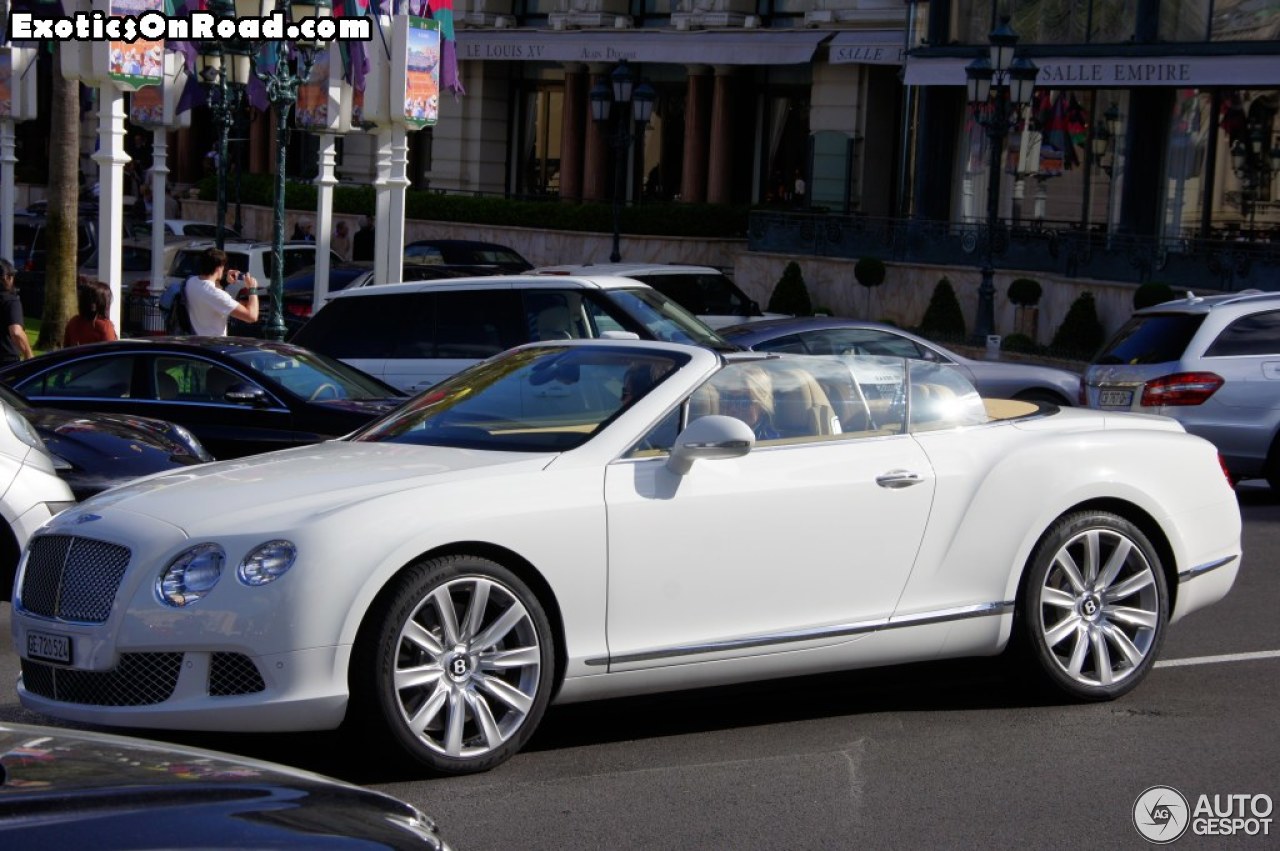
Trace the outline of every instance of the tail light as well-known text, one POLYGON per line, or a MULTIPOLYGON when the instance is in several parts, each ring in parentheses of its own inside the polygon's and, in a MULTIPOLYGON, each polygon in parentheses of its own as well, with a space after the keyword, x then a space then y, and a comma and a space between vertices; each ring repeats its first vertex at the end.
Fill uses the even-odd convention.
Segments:
POLYGON ((284 312, 294 317, 301 319, 307 319, 311 317, 313 305, 308 301, 300 301, 286 300, 284 303, 284 312))
POLYGON ((1141 405, 1145 407, 1172 406, 1189 406, 1200 405, 1210 398, 1224 383, 1224 379, 1215 373, 1207 372, 1187 372, 1169 375, 1147 382, 1143 389, 1141 405))

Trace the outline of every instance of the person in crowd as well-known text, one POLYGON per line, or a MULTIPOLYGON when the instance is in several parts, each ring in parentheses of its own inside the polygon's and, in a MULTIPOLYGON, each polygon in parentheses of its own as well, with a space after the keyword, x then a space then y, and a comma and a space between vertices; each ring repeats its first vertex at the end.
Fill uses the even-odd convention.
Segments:
POLYGON ((345 220, 338 220, 331 241, 331 249, 341 257, 344 261, 351 259, 352 247, 352 240, 348 225, 345 220))
POLYGON ((314 227, 310 219, 306 218, 302 218, 297 221, 291 239, 295 241, 302 241, 315 242, 314 227))
POLYGON ((78 313, 70 319, 64 329, 63 346, 69 347, 119 339, 115 328, 110 319, 110 308, 112 297, 111 289, 106 283, 96 280, 82 280, 77 285, 78 313))
POLYGON ((11 363, 31 358, 33 352, 25 330, 23 309, 16 287, 16 269, 11 261, 0 258, 0 316, 3 316, 6 329, 4 334, 0 336, 0 363, 11 363))
POLYGON ((751 427, 758 440, 778 439, 782 436, 772 423, 773 407, 772 379, 762 370, 747 368, 741 374, 741 382, 732 388, 721 390, 720 413, 741 420, 751 427))
POLYGON ((234 270, 226 271, 227 256, 225 252, 216 248, 207 248, 201 254, 196 265, 197 272, 185 281, 184 292, 189 321, 194 334, 201 336, 226 336, 228 318, 233 317, 245 323, 256 323, 259 318, 258 282, 251 275, 234 270), (223 289, 233 285, 241 285, 247 294, 247 301, 243 304, 223 289))
POLYGON ((368 216, 363 216, 360 227, 354 235, 352 241, 352 259, 358 261, 374 261, 375 243, 374 220, 368 216))

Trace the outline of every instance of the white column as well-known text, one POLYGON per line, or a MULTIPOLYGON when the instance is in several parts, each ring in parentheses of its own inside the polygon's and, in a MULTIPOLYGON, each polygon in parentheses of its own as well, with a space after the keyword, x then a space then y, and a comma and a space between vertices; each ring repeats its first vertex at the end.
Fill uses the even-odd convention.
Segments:
POLYGON ((374 277, 375 283, 385 283, 389 281, 388 245, 391 226, 391 163, 392 133, 388 131, 381 131, 376 134, 377 150, 377 177, 375 181, 375 224, 374 277))
POLYGON ((165 277, 168 270, 164 266, 164 255, 167 188, 167 131, 163 128, 153 130, 153 163, 151 174, 152 212, 151 253, 151 275, 149 288, 152 294, 158 294, 165 288, 165 277))
POLYGON ((407 178, 408 156, 408 133, 404 127, 398 126, 392 131, 389 186, 390 207, 388 220, 387 263, 387 281, 402 281, 405 238, 405 221, 407 190, 411 181, 407 178))
POLYGON ((16 190, 14 182, 14 167, 16 163, 14 123, 11 119, 0 120, 0 256, 13 262, 14 244, 13 228, 16 203, 16 190))
POLYGON ((336 155, 336 136, 332 134, 320 134, 320 169, 317 181, 317 212, 316 255, 313 296, 313 313, 322 307, 329 288, 332 223, 333 189, 338 183, 335 173, 336 155))
POLYGON ((92 156, 99 169, 98 279, 109 284, 112 293, 111 322, 120 329, 122 296, 121 287, 123 216, 123 167, 129 160, 124 148, 124 98, 122 92, 112 84, 99 89, 99 150, 92 156))

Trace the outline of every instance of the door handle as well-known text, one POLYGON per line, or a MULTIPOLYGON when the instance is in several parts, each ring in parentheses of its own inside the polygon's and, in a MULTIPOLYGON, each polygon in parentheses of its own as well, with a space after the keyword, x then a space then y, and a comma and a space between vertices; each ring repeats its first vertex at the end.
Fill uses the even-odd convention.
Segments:
POLYGON ((876 477, 876 483, 882 487, 892 489, 906 488, 924 481, 923 477, 917 473, 905 470, 893 470, 876 477))

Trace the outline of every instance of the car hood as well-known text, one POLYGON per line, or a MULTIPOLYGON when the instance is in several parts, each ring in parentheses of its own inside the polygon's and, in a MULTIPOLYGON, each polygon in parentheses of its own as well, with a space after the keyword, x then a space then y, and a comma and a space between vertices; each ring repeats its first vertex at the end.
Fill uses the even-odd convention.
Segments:
POLYGON ((407 401, 407 397, 389 397, 381 399, 357 400, 350 399, 328 400, 318 400, 312 404, 331 410, 344 412, 377 416, 388 413, 407 401))
POLYGON ((187 447, 172 440, 165 434, 170 424, 155 420, 91 412, 76 412, 45 408, 31 408, 23 414, 38 432, 51 452, 81 467, 99 466, 88 462, 92 456, 103 462, 126 462, 135 469, 151 466, 149 472, 207 460, 193 455, 187 447))
POLYGON ((54 525, 76 522, 80 515, 110 508, 157 518, 195 535, 212 521, 221 528, 254 526, 272 522, 291 523, 355 503, 414 488, 442 486, 455 481, 541 470, 556 456, 545 453, 525 453, 335 440, 286 450, 208 464, 143 479, 103 493, 54 518, 54 525))

